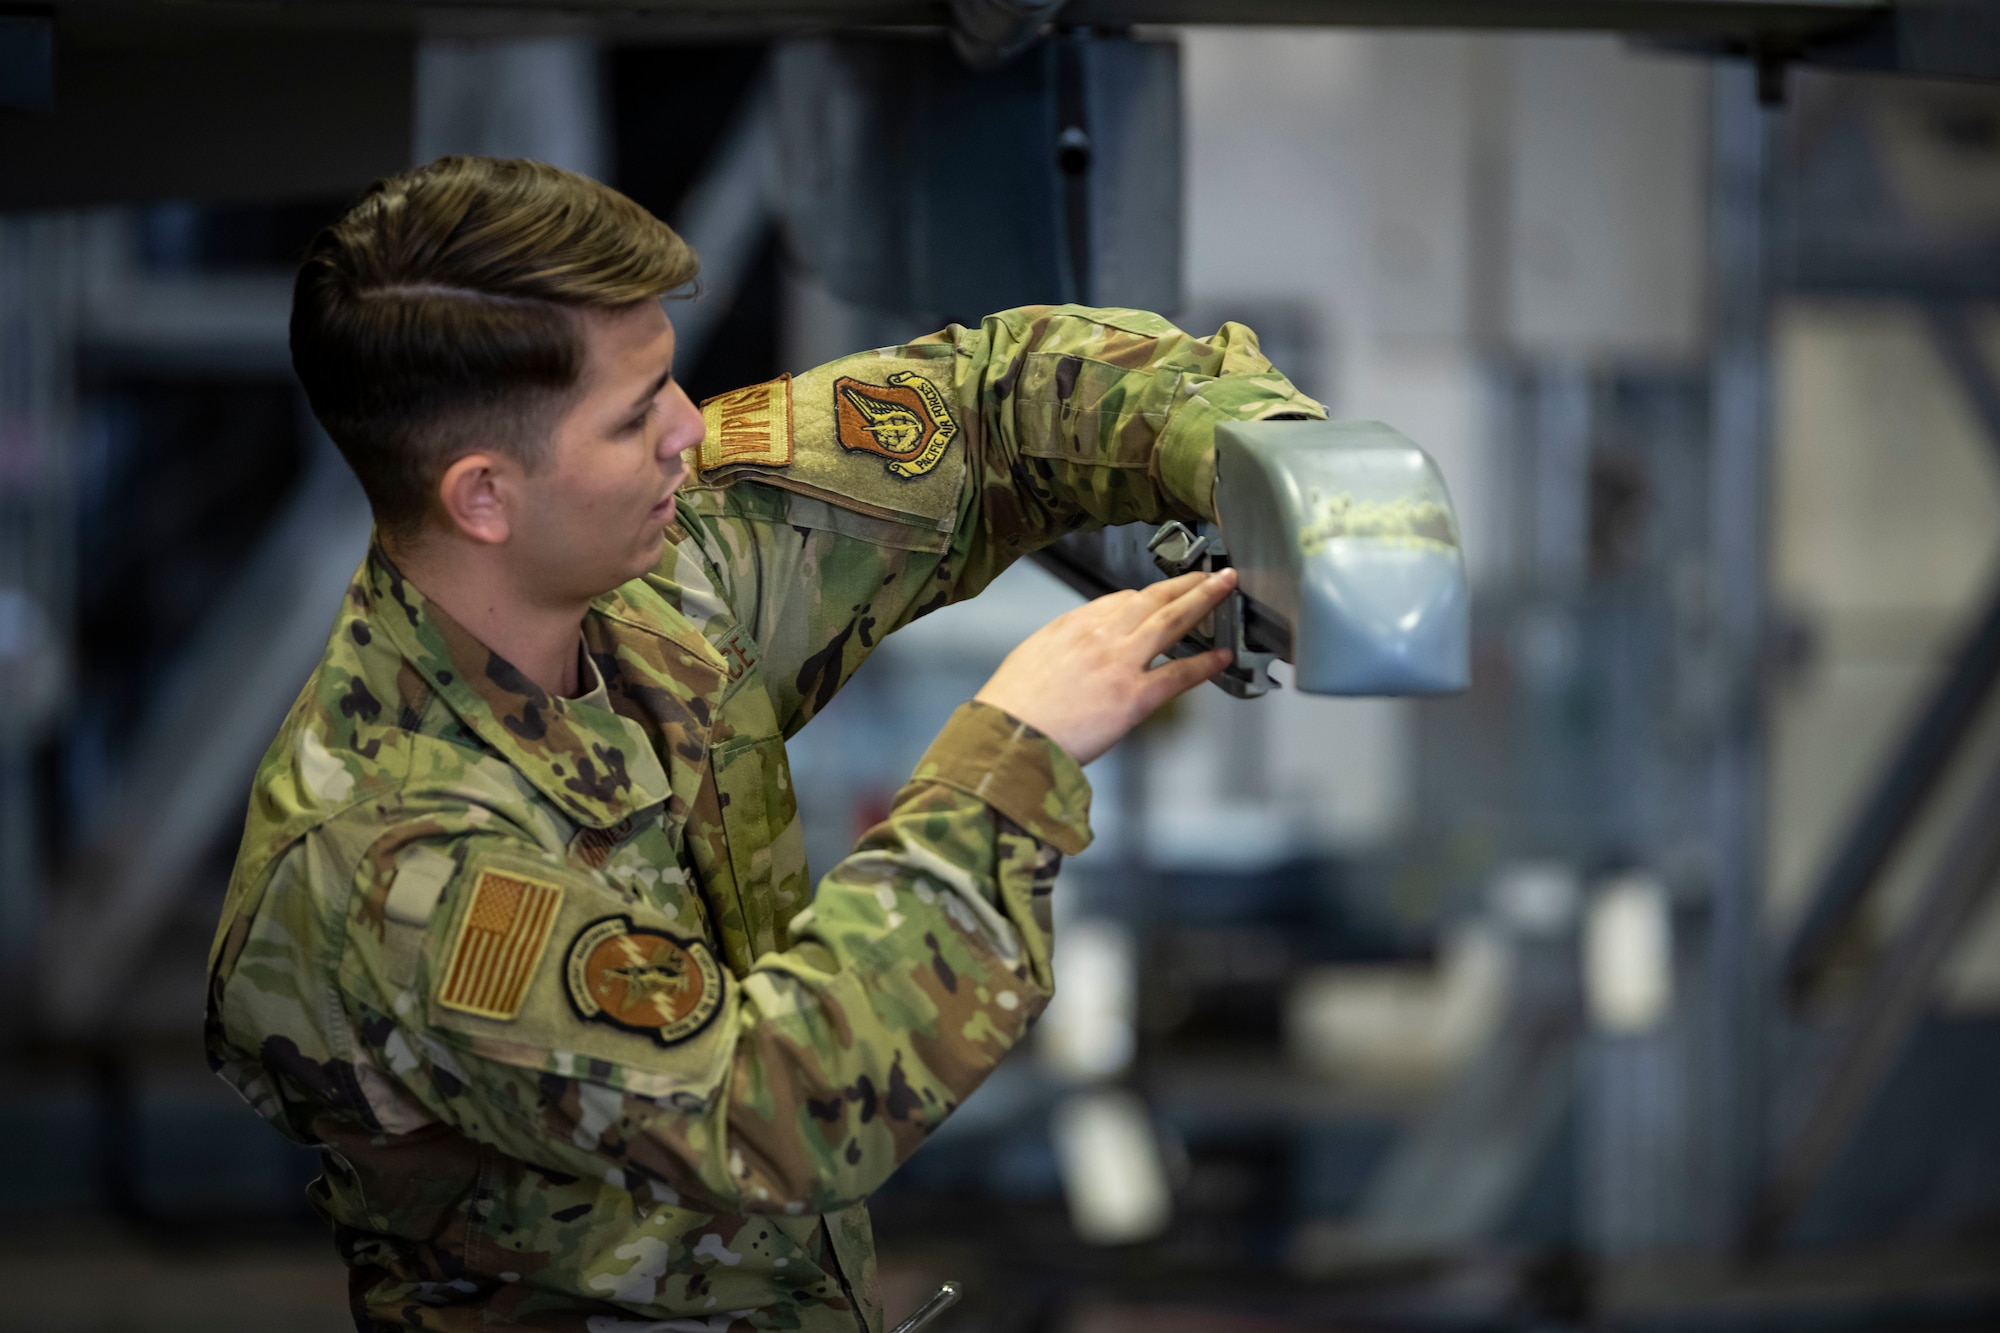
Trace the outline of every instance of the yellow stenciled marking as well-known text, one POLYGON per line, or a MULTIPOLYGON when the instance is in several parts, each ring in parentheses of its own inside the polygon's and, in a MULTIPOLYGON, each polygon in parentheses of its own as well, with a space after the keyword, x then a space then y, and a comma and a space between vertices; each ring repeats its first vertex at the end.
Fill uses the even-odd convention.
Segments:
POLYGON ((440 1005, 484 1017, 505 1021, 515 1018, 552 932, 562 897, 561 887, 487 869, 479 877, 449 953, 437 998, 440 1005))
POLYGON ((1312 556, 1332 540, 1343 538, 1367 538, 1405 546, 1454 549, 1459 542, 1450 511, 1434 500, 1410 497, 1389 501, 1366 501, 1341 492, 1329 497, 1310 487, 1306 499, 1306 517, 1298 538, 1301 553, 1312 556))

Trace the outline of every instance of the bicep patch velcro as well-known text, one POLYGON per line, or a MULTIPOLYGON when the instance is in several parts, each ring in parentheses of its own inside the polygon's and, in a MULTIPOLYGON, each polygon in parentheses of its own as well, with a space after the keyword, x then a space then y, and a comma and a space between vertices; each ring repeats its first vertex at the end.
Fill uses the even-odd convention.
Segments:
POLYGON ((430 928, 427 1025, 465 1039, 472 1056, 567 1077, 578 1077, 653 1098, 689 1094, 705 1101, 726 1078, 733 1049, 734 985, 698 928, 614 887, 599 875, 542 861, 531 852, 477 854, 451 887, 430 928))
POLYGON ((701 406, 706 432, 698 454, 698 470, 706 474, 717 468, 746 464, 770 467, 786 467, 792 463, 794 446, 791 377, 784 374, 776 379, 739 389, 704 401, 701 406))
POLYGON ((663 931, 636 926, 628 915, 618 914, 590 922, 568 946, 564 970, 566 990, 579 1018, 646 1035, 663 1048, 688 1039, 708 1024, 721 1007, 724 991, 721 969, 703 941, 678 938, 663 931))
POLYGON ((948 534, 957 526, 978 407, 959 401, 954 362, 949 355, 885 355, 869 353, 847 358, 794 377, 787 376, 710 399, 702 404, 706 433, 698 455, 699 487, 720 488, 748 481, 816 500, 879 520, 936 534, 948 534))
POLYGON ((496 1020, 512 1020, 520 1008, 556 924, 563 893, 560 886, 492 868, 480 871, 447 953, 435 998, 440 1006, 496 1020))

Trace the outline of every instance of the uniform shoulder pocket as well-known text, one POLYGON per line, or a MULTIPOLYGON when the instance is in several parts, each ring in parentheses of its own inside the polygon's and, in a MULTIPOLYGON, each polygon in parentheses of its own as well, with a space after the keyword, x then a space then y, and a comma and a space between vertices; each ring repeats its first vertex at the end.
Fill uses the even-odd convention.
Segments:
POLYGON ((641 1095, 659 1097, 688 1092, 705 1099, 727 1073, 736 997, 707 940, 587 872, 526 856, 488 855, 471 859, 449 886, 431 922, 424 979, 425 1017, 431 1027, 457 1036, 478 1056, 563 1076, 585 1078, 641 1095))
POLYGON ((719 487, 751 480, 885 522, 947 535, 955 528, 977 416, 959 400, 955 382, 956 358, 930 347, 851 356, 806 373, 712 398, 702 405, 708 433, 699 456, 702 485, 719 487))

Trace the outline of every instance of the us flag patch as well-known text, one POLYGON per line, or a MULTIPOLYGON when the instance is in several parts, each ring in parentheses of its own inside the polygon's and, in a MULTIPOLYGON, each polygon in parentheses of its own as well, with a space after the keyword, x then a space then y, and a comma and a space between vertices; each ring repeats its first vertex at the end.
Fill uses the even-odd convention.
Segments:
POLYGON ((510 1020, 516 1016, 552 931, 563 894, 559 887, 488 869, 480 874, 447 960, 437 999, 440 1005, 491 1019, 510 1020))

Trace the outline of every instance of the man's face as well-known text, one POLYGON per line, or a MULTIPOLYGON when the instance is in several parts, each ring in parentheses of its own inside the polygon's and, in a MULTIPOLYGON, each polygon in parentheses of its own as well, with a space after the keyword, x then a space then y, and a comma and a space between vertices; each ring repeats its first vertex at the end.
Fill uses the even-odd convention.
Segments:
POLYGON ((547 461, 524 481, 521 520, 514 525, 510 551, 522 580, 555 602, 594 597, 649 570, 662 554, 664 527, 675 517, 675 490, 690 471, 684 455, 704 438, 704 420, 671 373, 675 334, 659 301, 646 301, 618 311, 587 311, 581 316, 587 354, 576 401, 558 423, 547 461))

